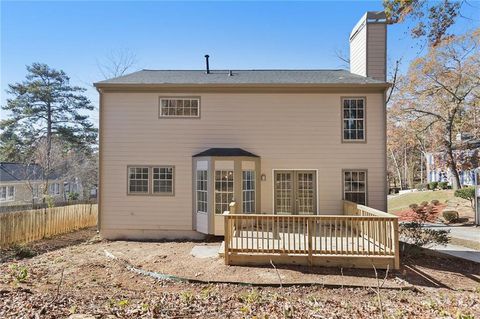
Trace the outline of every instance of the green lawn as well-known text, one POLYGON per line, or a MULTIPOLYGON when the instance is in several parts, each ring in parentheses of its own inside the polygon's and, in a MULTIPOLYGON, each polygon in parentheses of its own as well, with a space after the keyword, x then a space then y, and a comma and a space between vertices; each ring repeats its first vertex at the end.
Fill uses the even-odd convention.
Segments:
POLYGON ((408 193, 391 198, 388 199, 388 212, 390 213, 403 210, 409 207, 410 204, 415 203, 419 204, 423 201, 430 201, 435 199, 440 201, 441 203, 445 203, 445 201, 454 198, 454 190, 439 190, 437 191, 423 191, 408 193))

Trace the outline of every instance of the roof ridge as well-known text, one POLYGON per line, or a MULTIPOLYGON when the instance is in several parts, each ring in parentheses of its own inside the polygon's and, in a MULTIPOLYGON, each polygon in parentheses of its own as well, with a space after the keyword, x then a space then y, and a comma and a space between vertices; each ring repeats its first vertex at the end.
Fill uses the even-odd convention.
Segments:
MULTIPOLYGON (((341 69, 213 69, 209 70, 212 72, 217 71, 345 71, 350 72, 349 70, 343 69, 339 68, 341 69)), ((205 72, 205 70, 203 69, 143 69, 140 71, 169 71, 173 72, 184 71, 192 71, 205 72)))

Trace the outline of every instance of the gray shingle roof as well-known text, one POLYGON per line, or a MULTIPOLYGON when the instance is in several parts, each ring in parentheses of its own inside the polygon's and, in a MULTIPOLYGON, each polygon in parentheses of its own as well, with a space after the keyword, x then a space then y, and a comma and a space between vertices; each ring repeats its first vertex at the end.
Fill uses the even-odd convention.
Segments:
POLYGON ((255 157, 259 157, 259 156, 244 150, 240 148, 211 148, 200 153, 199 153, 192 156, 193 157, 214 156, 238 156, 255 157))
MULTIPOLYGON (((29 180, 31 181, 38 180, 42 178, 43 171, 41 167, 37 164, 28 164, 5 162, 0 162, 0 182, 13 182, 29 180)), ((52 172, 49 176, 49 179, 57 179, 60 175, 52 172)))
POLYGON ((342 69, 336 70, 231 70, 232 76, 229 75, 230 70, 212 70, 210 74, 206 74, 205 70, 143 70, 115 78, 94 83, 97 87, 103 84, 133 85, 137 85, 185 84, 203 85, 216 84, 269 84, 273 85, 280 84, 355 84, 386 84, 384 82, 354 74, 342 69))

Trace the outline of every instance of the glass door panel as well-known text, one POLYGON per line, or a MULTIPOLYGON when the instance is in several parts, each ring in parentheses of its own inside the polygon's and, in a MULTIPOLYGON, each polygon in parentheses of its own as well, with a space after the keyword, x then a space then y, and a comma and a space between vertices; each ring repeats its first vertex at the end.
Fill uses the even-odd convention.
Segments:
POLYGON ((293 178, 294 180, 293 172, 281 172, 277 171, 275 174, 275 213, 280 214, 293 214, 294 210, 293 189, 293 178))
POLYGON ((316 171, 275 171, 275 186, 274 193, 275 213, 288 215, 293 214, 316 214, 316 198, 317 194, 316 185, 316 171))

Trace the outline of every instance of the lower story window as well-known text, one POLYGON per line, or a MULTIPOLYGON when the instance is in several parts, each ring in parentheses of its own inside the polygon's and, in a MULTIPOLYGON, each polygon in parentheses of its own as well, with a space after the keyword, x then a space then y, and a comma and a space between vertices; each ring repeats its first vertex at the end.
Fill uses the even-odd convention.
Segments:
POLYGON ((1 186, 0 189, 0 201, 13 201, 15 197, 15 187, 13 186, 1 186))
POLYGON ((202 212, 207 213, 207 197, 208 187, 207 182, 208 184, 208 177, 207 179, 208 174, 207 170, 199 170, 196 172, 197 182, 196 180, 197 186, 196 194, 197 196, 197 212, 202 212))
POLYGON ((366 170, 344 170, 343 174, 344 188, 344 199, 353 202, 364 205, 366 205, 367 201, 367 174, 366 170))
POLYGON ((229 210, 229 204, 233 201, 234 193, 233 184, 234 186, 234 175, 233 170, 216 170, 215 173, 215 214, 221 214, 224 212, 229 210))
POLYGON ((59 195, 60 193, 60 184, 58 183, 50 183, 49 186, 49 194, 52 195, 59 195))
POLYGON ((173 194, 174 190, 173 184, 174 176, 174 171, 173 167, 169 166, 164 166, 160 167, 153 167, 153 194, 173 194))
POLYGON ((243 213, 255 213, 255 171, 251 170, 247 170, 242 172, 243 178, 242 186, 243 198, 243 213))
POLYGON ((131 194, 147 194, 149 191, 149 167, 129 167, 128 172, 128 192, 131 194))

